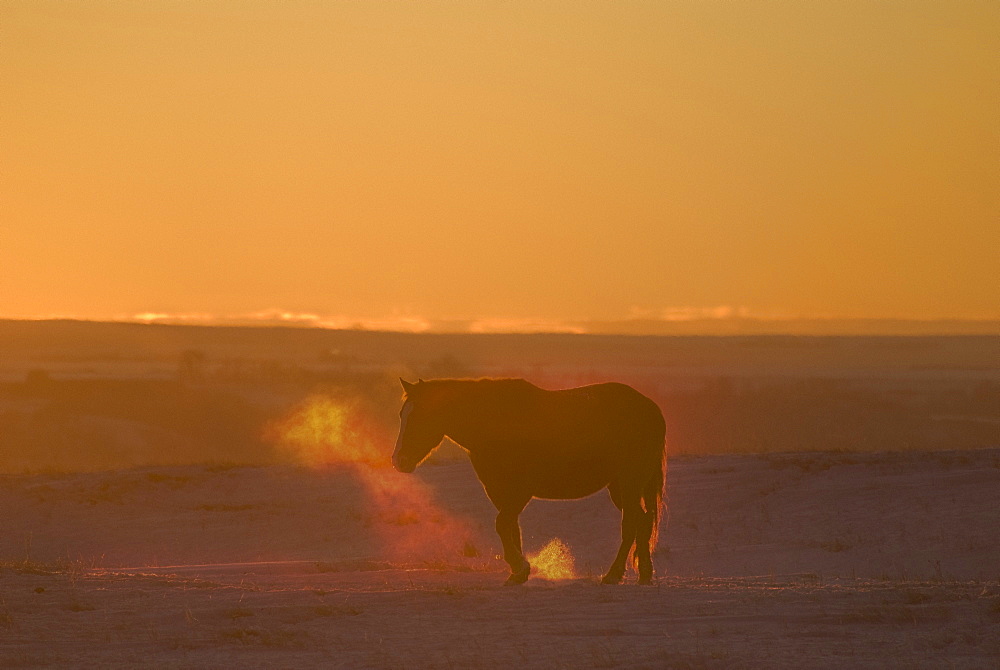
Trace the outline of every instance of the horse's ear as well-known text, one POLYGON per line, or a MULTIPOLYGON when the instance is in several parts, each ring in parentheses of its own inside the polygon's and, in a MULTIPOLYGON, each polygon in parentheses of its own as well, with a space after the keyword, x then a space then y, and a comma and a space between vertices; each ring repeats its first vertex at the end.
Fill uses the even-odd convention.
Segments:
POLYGON ((418 379, 417 384, 421 384, 424 383, 424 380, 419 378, 418 379))
POLYGON ((415 385, 406 381, 400 377, 399 380, 405 393, 409 393, 415 385))

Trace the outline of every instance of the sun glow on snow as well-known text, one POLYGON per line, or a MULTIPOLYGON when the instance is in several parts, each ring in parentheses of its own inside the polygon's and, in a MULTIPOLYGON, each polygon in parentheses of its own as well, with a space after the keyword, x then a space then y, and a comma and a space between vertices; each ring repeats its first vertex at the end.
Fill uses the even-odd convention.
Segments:
POLYGON ((561 580, 572 579, 576 578, 575 567, 575 561, 569 548, 560 538, 554 538, 538 552, 527 557, 532 566, 537 577, 548 580, 561 580))

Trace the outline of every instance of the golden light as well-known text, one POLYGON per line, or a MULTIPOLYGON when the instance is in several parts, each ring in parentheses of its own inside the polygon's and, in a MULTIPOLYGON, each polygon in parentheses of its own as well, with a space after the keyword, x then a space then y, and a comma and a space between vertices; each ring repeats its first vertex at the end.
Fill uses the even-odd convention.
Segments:
POLYGON ((576 578, 575 567, 575 561, 569 548, 560 538, 554 538, 538 552, 527 556, 528 560, 534 569, 534 576, 548 580, 564 580, 576 578))
POLYGON ((372 427, 361 419, 361 413, 350 404, 322 395, 315 395, 308 398, 283 419, 269 426, 267 433, 277 445, 299 462, 312 467, 327 465, 351 463, 363 463, 376 464, 382 456, 376 447, 372 427))
POLYGON ((364 488, 372 517, 371 527, 377 534, 390 560, 450 563, 476 557, 483 542, 469 523, 450 514, 436 503, 433 492, 419 477, 398 473, 390 467, 389 454, 378 445, 392 445, 392 438, 367 416, 358 403, 319 394, 308 398, 290 411, 286 417, 269 425, 264 435, 297 462, 313 468, 347 467, 364 488))

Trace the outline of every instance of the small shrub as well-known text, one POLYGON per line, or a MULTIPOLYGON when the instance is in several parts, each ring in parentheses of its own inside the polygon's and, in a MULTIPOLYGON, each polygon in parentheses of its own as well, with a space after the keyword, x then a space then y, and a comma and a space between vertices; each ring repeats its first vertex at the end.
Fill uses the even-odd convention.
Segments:
POLYGON ((152 472, 145 475, 148 481, 155 484, 166 484, 172 489, 178 489, 191 480, 191 477, 187 476, 174 476, 161 473, 152 472))
POLYGON ((243 511, 255 509, 258 505, 248 504, 231 505, 225 504, 202 504, 195 507, 196 510, 203 511, 219 511, 226 512, 243 511))
POLYGON ((322 605, 314 607, 313 612, 316 616, 323 617, 346 616, 356 616, 361 614, 363 611, 352 606, 345 605, 336 607, 328 605, 322 605))
POLYGON ((853 545, 846 542, 840 538, 837 538, 831 541, 823 542, 819 542, 819 547, 830 552, 837 553, 851 549, 853 545))
POLYGON ((237 607, 239 608, 233 608, 225 612, 225 616, 231 619, 235 620, 239 618, 250 617, 256 615, 253 611, 247 608, 237 607))
POLYGON ((254 645, 276 648, 300 647, 305 643, 304 634, 298 632, 281 630, 273 631, 250 628, 239 628, 223 631, 219 634, 222 640, 236 642, 249 646, 254 645))
POLYGON ((93 611, 97 609, 97 607, 89 603, 82 602, 78 600, 74 599, 67 607, 68 611, 77 612, 93 611))

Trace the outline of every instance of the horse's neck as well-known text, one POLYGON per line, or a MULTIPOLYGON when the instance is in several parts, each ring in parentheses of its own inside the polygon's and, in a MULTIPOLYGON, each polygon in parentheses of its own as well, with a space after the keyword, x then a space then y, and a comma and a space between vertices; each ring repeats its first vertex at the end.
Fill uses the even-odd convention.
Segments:
POLYGON ((450 404, 446 421, 446 435, 455 442, 464 448, 471 451, 485 444, 496 434, 498 420, 496 404, 488 395, 478 395, 456 398, 450 404))

